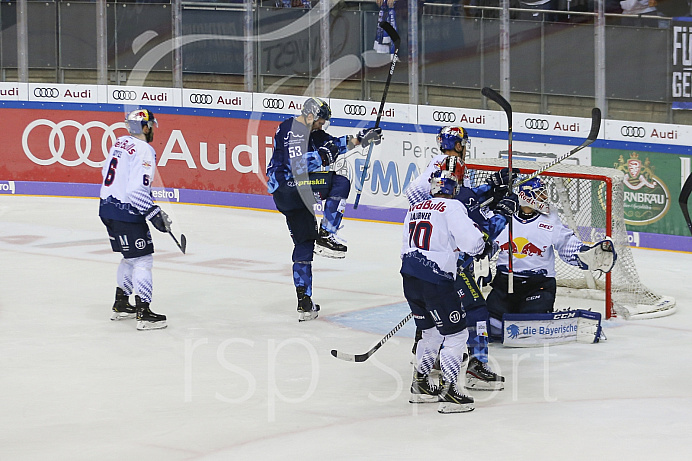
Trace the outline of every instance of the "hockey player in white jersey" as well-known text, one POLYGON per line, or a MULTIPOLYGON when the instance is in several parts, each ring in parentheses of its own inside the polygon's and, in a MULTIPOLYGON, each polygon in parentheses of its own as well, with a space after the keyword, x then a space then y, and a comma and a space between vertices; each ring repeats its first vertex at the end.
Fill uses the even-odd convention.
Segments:
POLYGON ((458 386, 459 375, 463 377, 468 363, 466 318, 454 285, 459 252, 475 255, 481 253, 485 246, 483 235, 470 219, 463 204, 453 198, 457 193, 463 177, 463 164, 457 157, 449 156, 442 162, 441 169, 432 174, 430 190, 432 197, 410 207, 405 219, 401 256, 404 294, 414 315, 416 326, 423 332, 416 349, 416 362, 411 390, 410 403, 439 402, 439 413, 467 412, 474 409, 473 398, 463 393, 464 385, 458 386), (431 382, 430 372, 440 351, 441 383, 431 382))
MULTIPOLYGON (((488 364, 489 343, 488 330, 489 316, 485 300, 473 272, 473 257, 460 252, 457 264, 457 273, 455 287, 462 301, 462 307, 467 315, 469 337, 467 343, 469 348, 470 360, 466 373, 466 387, 478 390, 503 390, 505 378, 494 372, 488 364)), ((470 182, 466 177, 454 198, 464 204, 471 220, 484 232, 487 242, 491 242, 506 225, 507 219, 517 208, 516 196, 505 197, 508 191, 509 174, 507 168, 492 174, 487 181, 477 187, 470 187, 470 182), (489 198, 493 199, 488 206, 480 206, 489 198)), ((440 169, 441 162, 449 155, 458 157, 463 163, 470 140, 464 127, 454 126, 447 126, 440 129, 437 139, 438 146, 443 154, 434 157, 423 172, 406 188, 405 192, 411 206, 431 197, 429 182, 432 174, 440 169)), ((421 332, 417 330, 413 352, 415 353, 421 332)), ((493 248, 487 243, 486 252, 493 248)))
POLYGON ((137 330, 161 329, 167 326, 165 315, 153 313, 150 309, 153 290, 152 271, 154 248, 147 220, 160 232, 169 232, 171 221, 167 215, 159 206, 154 204, 151 188, 154 178, 156 163, 156 153, 149 143, 153 141, 154 127, 158 126, 153 113, 146 109, 138 109, 127 114, 126 121, 130 135, 119 137, 109 151, 102 171, 103 181, 100 192, 99 216, 107 229, 113 251, 121 253, 123 257, 118 267, 116 295, 111 320, 137 318, 137 330), (129 302, 129 295, 136 293, 134 307, 129 302))
POLYGON ((599 270, 609 273, 616 260, 616 254, 611 240, 607 239, 590 246, 584 244, 567 226, 563 225, 556 211, 550 207, 546 188, 541 178, 533 178, 518 187, 519 209, 513 217, 513 293, 508 293, 508 262, 510 249, 507 229, 503 230, 495 240, 495 244, 499 249, 496 274, 491 284, 493 288, 487 298, 487 304, 490 314, 491 336, 499 340, 502 336, 502 317, 504 313, 522 313, 531 314, 552 312, 555 303, 556 287, 555 256, 556 252, 563 261, 584 270, 599 270))

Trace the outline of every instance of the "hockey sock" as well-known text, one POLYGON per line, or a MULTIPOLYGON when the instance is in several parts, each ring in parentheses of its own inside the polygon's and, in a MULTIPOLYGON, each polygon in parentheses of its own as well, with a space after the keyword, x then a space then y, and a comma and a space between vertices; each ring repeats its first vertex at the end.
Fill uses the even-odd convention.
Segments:
POLYGON ((132 260, 123 258, 120 262, 117 271, 117 285, 124 290, 125 295, 130 296, 133 291, 133 282, 132 277, 133 267, 132 260))
POLYGON ((450 335, 445 335, 442 347, 440 351, 440 359, 441 371, 445 381, 452 383, 456 383, 467 353, 467 349, 468 331, 465 329, 460 332, 450 335))
POLYGON ((416 352, 417 369, 421 374, 428 375, 432 369, 435 361, 437 357, 444 338, 435 327, 433 327, 422 331, 422 335, 417 345, 416 352))
POLYGON ((312 270, 310 261, 306 261, 300 262, 293 262, 293 271, 294 287, 305 287, 306 291, 305 292, 306 295, 312 297, 312 270))
POLYGON ((134 290, 139 296, 142 302, 151 303, 153 290, 152 268, 153 264, 153 254, 130 259, 133 266, 132 276, 134 290))
POLYGON ((347 200, 336 197, 329 197, 325 202, 323 214, 324 218, 321 225, 325 230, 332 234, 336 233, 338 230, 342 220, 347 200))
POLYGON ((489 316, 487 308, 483 306, 467 310, 467 328, 469 336, 468 342, 469 354, 473 357, 477 358, 481 363, 487 363, 488 359, 488 347, 489 341, 488 322, 489 316))

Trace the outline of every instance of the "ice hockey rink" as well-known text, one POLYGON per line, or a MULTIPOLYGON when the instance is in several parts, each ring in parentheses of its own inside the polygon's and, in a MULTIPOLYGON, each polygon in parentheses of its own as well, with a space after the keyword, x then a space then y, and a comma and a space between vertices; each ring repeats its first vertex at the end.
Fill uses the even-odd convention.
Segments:
POLYGON ((346 260, 314 259, 314 300, 323 307, 319 319, 298 324, 290 258, 292 246, 283 217, 275 212, 177 204, 162 205, 174 220, 174 230, 188 237, 188 253, 181 255, 170 236, 155 232, 154 297, 151 310, 168 315, 168 329, 137 332, 134 320, 109 321, 119 255, 112 253, 94 199, 12 196, 0 197, 0 460, 236 460, 469 459, 506 458, 514 460, 581 459, 619 460, 688 459, 692 444, 692 398, 688 389, 692 378, 692 304, 689 300, 692 254, 633 249, 641 279, 650 289, 677 298, 678 312, 670 317, 633 321, 617 319, 603 322, 607 342, 518 349, 491 345, 491 363, 507 380, 504 392, 472 392, 477 406, 472 413, 440 415, 436 404, 412 405, 407 402, 411 375, 412 321, 365 363, 344 362, 329 355, 331 349, 357 354, 367 351, 407 314, 398 271, 401 225, 347 220, 341 234, 349 243, 346 260))

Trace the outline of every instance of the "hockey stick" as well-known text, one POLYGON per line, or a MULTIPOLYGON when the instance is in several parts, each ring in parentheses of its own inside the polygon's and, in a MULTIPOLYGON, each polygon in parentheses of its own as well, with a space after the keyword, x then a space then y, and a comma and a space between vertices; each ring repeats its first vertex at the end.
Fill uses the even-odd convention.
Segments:
MULTIPOLYGON (((512 109, 510 103, 498 93, 489 87, 484 87, 481 91, 484 96, 496 102, 505 111, 508 122, 508 165, 509 177, 508 190, 511 191, 513 186, 512 170, 512 109)), ((513 219, 508 219, 508 293, 512 295, 513 291, 513 219)))
POLYGON ((690 218, 688 207, 688 199, 692 190, 692 173, 687 179, 684 184, 680 193, 679 198, 679 203, 686 222, 689 230, 692 234, 692 221, 690 218))
MULTIPOLYGON (((593 143, 597 138, 600 130, 601 118, 601 111, 597 108, 592 108, 592 123, 590 132, 586 140, 582 144, 563 155, 544 165, 526 178, 516 183, 513 187, 517 187, 534 178, 576 153, 593 143)), ((492 201, 492 197, 481 204, 481 206, 487 206, 492 201)), ((692 190, 692 183, 690 187, 692 190)))
POLYGON ((178 239, 175 236, 171 230, 167 231, 171 236, 176 244, 183 254, 187 253, 186 252, 186 238, 184 234, 181 234, 180 241, 179 243, 178 239))
POLYGON ((331 350, 331 355, 342 360, 354 362, 364 362, 371 356, 401 328, 413 317, 413 313, 409 313, 406 317, 389 332, 383 339, 364 354, 348 354, 340 352, 335 349, 331 350))
MULTIPOLYGON (((375 124, 375 128, 378 128, 380 123, 381 118, 384 112, 384 108, 391 80, 398 57, 400 45, 400 37, 394 28, 387 22, 383 21, 379 25, 390 37, 394 44, 395 48, 388 76, 384 88, 383 94, 375 124)), ((374 144, 371 141, 361 176, 360 184, 356 184, 356 189, 357 193, 353 208, 357 209, 364 186, 374 144)))

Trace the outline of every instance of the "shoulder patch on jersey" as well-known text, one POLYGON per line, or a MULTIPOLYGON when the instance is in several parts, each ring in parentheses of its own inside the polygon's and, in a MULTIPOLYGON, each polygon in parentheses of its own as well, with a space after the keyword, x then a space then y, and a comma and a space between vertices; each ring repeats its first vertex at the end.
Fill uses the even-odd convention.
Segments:
POLYGON ((151 162, 144 160, 146 161, 143 161, 142 165, 143 167, 148 169, 151 168, 152 165, 151 162))

